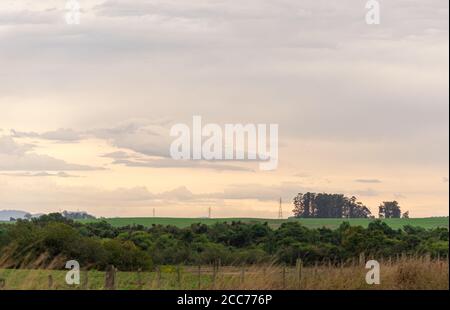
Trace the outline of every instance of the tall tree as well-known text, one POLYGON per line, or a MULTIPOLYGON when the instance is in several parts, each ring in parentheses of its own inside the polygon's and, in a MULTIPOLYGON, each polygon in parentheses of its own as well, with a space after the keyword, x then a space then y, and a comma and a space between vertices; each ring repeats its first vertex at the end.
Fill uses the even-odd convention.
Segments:
POLYGON ((379 207, 379 218, 400 218, 401 216, 401 209, 397 201, 384 201, 379 207))
POLYGON ((296 217, 300 217, 305 218, 314 217, 315 211, 316 213, 316 209, 312 204, 315 198, 315 194, 313 193, 309 193, 309 192, 305 194, 299 193, 294 199, 294 209, 293 211, 296 217))

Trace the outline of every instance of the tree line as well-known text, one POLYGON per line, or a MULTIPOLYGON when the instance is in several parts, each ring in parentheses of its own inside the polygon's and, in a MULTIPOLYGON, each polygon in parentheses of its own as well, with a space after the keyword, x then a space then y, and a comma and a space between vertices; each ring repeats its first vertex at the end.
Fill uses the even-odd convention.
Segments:
MULTIPOLYGON (((354 196, 348 197, 342 194, 316 193, 308 192, 304 194, 300 192, 293 200, 294 207, 293 212, 295 217, 300 218, 374 218, 370 210, 354 196)), ((399 218, 402 216, 401 209, 397 201, 386 201, 380 204, 378 214, 379 218, 399 218)), ((409 213, 408 211, 402 214, 404 218, 409 218, 409 213)))
POLYGON ((375 257, 393 257, 397 255, 422 255, 429 254, 435 257, 448 255, 448 241, 449 233, 447 228, 426 229, 418 227, 406 226, 402 229, 393 229, 380 220, 374 220, 365 228, 344 222, 335 230, 327 228, 309 229, 296 221, 286 222, 276 229, 271 228, 267 223, 220 222, 213 225, 194 224, 186 228, 156 225, 146 227, 138 225, 122 227, 114 227, 105 221, 101 221, 83 224, 66 218, 57 213, 27 220, 19 220, 13 224, 0 224, 0 266, 6 268, 34 268, 39 267, 63 269, 66 260, 76 259, 83 268, 105 270, 108 265, 113 265, 122 270, 150 270, 159 265, 196 265, 213 264, 219 261, 224 265, 255 264, 272 262, 279 264, 294 264, 299 257, 306 264, 312 264, 316 262, 343 262, 356 258, 362 253, 375 257))

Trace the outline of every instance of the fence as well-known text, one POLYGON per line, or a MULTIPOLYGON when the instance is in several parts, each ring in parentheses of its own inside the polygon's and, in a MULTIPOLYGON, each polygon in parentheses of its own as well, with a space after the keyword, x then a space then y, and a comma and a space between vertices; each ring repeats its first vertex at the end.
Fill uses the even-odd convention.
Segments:
MULTIPOLYGON (((140 269, 134 272, 119 271, 115 266, 109 266, 104 272, 83 270, 80 275, 80 284, 71 286, 66 284, 64 276, 66 271, 40 270, 42 271, 24 270, 17 271, 24 273, 39 273, 34 276, 24 276, 24 289, 103 289, 107 290, 128 289, 222 289, 230 288, 241 289, 253 288, 260 289, 305 289, 324 288, 322 282, 326 282, 333 287, 339 287, 339 280, 343 283, 351 282, 359 288, 365 288, 365 257, 362 253, 358 259, 338 263, 330 261, 307 266, 299 258, 293 266, 274 265, 252 266, 221 266, 219 261, 207 266, 159 266, 150 272, 145 272, 140 269), (39 283, 33 286, 32 282, 39 283)), ((391 273, 395 274, 401 267, 410 265, 422 272, 430 273, 434 272, 435 276, 448 274, 448 258, 431 259, 430 255, 413 258, 403 255, 398 257, 384 259, 379 261, 387 275, 391 273)), ((0 274, 0 289, 22 288, 19 285, 7 286, 8 280, 0 274)), ((16 282, 13 277, 8 277, 16 282)))

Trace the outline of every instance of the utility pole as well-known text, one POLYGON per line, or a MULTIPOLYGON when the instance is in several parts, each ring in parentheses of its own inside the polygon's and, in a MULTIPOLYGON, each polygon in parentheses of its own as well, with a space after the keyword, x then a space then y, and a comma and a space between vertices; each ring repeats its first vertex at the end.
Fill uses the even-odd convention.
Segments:
POLYGON ((279 219, 283 219, 282 204, 282 199, 280 196, 279 202, 279 206, 278 217, 279 219))
POLYGON ((153 217, 155 217, 155 208, 153 208, 153 217))
POLYGON ((208 210, 208 218, 211 218, 211 207, 209 207, 208 210))

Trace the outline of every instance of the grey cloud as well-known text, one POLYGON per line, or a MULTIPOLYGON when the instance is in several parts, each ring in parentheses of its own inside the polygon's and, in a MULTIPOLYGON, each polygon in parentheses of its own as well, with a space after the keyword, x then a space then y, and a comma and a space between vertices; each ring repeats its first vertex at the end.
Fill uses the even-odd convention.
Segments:
POLYGON ((307 189, 296 184, 282 183, 284 184, 270 186, 258 184, 240 184, 226 187, 223 192, 205 193, 200 193, 194 194, 185 186, 178 187, 173 190, 157 194, 155 196, 161 199, 185 201, 204 201, 208 200, 212 201, 219 200, 247 200, 270 201, 277 201, 281 197, 285 203, 290 204, 294 196, 300 191, 307 191, 307 189))
POLYGON ((294 177, 303 178, 309 178, 310 176, 309 174, 303 173, 298 173, 293 175, 294 177))
POLYGON ((11 137, 5 136, 0 136, 0 155, 21 156, 32 149, 32 146, 28 144, 19 144, 14 141, 11 137))
POLYGON ((46 132, 41 135, 42 138, 50 140, 66 141, 75 142, 73 141, 78 141, 82 139, 82 135, 71 129, 58 129, 58 130, 46 132))
POLYGON ((147 120, 140 119, 138 120, 127 120, 116 126, 111 128, 101 128, 88 131, 87 133, 96 137, 107 140, 113 145, 119 148, 125 148, 145 155, 163 157, 169 157, 169 152, 170 140, 169 129, 161 125, 160 123, 147 120))
MULTIPOLYGON (((352 32, 358 31, 350 25, 338 25, 337 21, 347 20, 353 22, 358 21, 362 24, 361 16, 365 15, 364 3, 353 0, 344 0, 337 3, 331 3, 325 0, 306 0, 302 1, 288 0, 277 1, 269 0, 248 0, 244 2, 228 1, 184 1, 168 0, 162 1, 136 0, 132 2, 124 0, 110 0, 92 8, 96 14, 111 17, 127 17, 160 16, 167 18, 212 20, 217 22, 249 20, 258 20, 276 22, 284 22, 290 24, 300 24, 305 26, 325 27, 331 24, 342 27, 347 27, 352 32)), ((415 26, 432 22, 435 28, 446 25, 441 19, 445 17, 448 12, 445 1, 436 0, 424 5, 419 1, 407 1, 389 2, 383 3, 383 23, 377 27, 388 27, 395 23, 397 29, 405 30, 414 28, 415 26), (398 16, 416 23, 406 24, 396 20, 398 16), (435 16, 440 17, 436 21, 435 16)))
POLYGON ((15 138, 39 138, 40 134, 39 134, 35 132, 26 132, 18 131, 14 129, 11 129, 10 132, 11 136, 15 138))
POLYGON ((284 19, 291 18, 304 18, 311 15, 311 11, 307 9, 298 7, 295 2, 281 1, 276 2, 260 0, 256 1, 248 0, 238 5, 232 1, 215 1, 211 2, 187 1, 180 2, 171 0, 161 1, 157 1, 139 0, 132 3, 128 1, 118 0, 109 0, 93 8, 94 12, 99 15, 111 17, 131 17, 158 16, 167 18, 190 19, 197 19, 221 21, 263 20, 269 18, 278 18, 283 15, 284 19))
POLYGON ((14 137, 21 138, 25 137, 30 138, 37 138, 56 141, 65 142, 75 142, 80 140, 84 137, 81 133, 74 131, 76 130, 70 129, 61 128, 56 130, 52 131, 45 132, 40 134, 35 132, 25 132, 17 131, 13 129, 11 131, 11 135, 14 137))
POLYGON ((109 158, 114 159, 120 160, 121 159, 127 159, 131 156, 127 153, 122 151, 115 151, 117 152, 112 152, 101 155, 101 157, 109 158))
POLYGON ((54 171, 81 171, 100 170, 103 168, 94 167, 83 165, 68 163, 63 160, 57 159, 47 155, 43 155, 30 152, 31 148, 29 146, 16 143, 12 137, 4 136, 0 138, 0 171, 43 171, 47 170, 54 171))
POLYGON ((382 181, 378 179, 356 179, 355 182, 360 183, 382 183, 382 181))
MULTIPOLYGON (((61 129, 44 133, 28 132, 23 132, 11 130, 13 136, 19 138, 28 137, 65 142, 76 142, 84 138, 91 137, 102 139, 107 141, 117 148, 126 149, 132 153, 121 151, 116 151, 101 155, 102 157, 114 159, 113 164, 119 164, 131 167, 174 168, 192 168, 209 169, 219 171, 253 171, 253 169, 227 164, 225 160, 212 161, 174 160, 170 157, 169 152, 171 142, 170 131, 167 121, 153 121, 142 119, 131 119, 109 128, 103 128, 88 130, 84 132, 78 132, 72 129, 61 129), (148 156, 157 158, 147 158, 148 156)), ((251 160, 241 160, 233 162, 247 163, 256 162, 251 160)))
POLYGON ((119 207, 137 206, 145 206, 152 202, 156 197, 144 187, 124 188, 119 188, 111 190, 107 190, 91 187, 69 187, 52 184, 43 181, 30 188, 17 189, 6 184, 0 188, 0 204, 19 208, 39 208, 38 210, 44 211, 49 209, 62 208, 70 209, 79 207, 82 208, 93 208, 99 211, 98 207, 121 206, 119 207))
MULTIPOLYGON (((312 192, 320 193, 321 192, 345 193, 343 190, 335 188, 325 188, 322 186, 306 186, 303 184, 295 182, 283 182, 279 184, 265 185, 255 183, 245 184, 239 184, 228 186, 221 192, 198 194, 193 195, 192 199, 206 199, 233 200, 255 200, 264 202, 273 201, 275 205, 281 197, 284 206, 288 205, 290 206, 294 197, 299 193, 312 192)), ((377 196, 381 193, 375 191, 371 188, 366 190, 361 190, 348 193, 345 195, 370 196, 377 196)))
POLYGON ((25 172, 23 173, 1 173, 0 175, 18 177, 50 177, 69 178, 74 178, 79 177, 79 176, 66 173, 66 172, 51 173, 45 172, 41 172, 35 173, 25 172))
MULTIPOLYGON (((169 152, 171 143, 174 138, 170 136, 170 130, 169 123, 161 123, 148 120, 128 120, 115 127, 109 128, 90 130, 89 133, 95 137, 104 139, 110 141, 112 145, 144 155, 157 157, 161 157, 167 159, 171 159, 169 152)), ((126 159, 135 158, 137 157, 121 151, 108 154, 102 156, 116 159, 126 159)), ((255 162, 255 160, 248 160, 249 154, 245 152, 245 160, 233 160, 241 162, 255 162)), ((171 161, 158 161, 162 167, 171 161)), ((136 161, 135 165, 144 165, 147 163, 136 161)), ((217 160, 215 165, 219 167, 218 162, 226 162, 226 160, 217 160)), ((148 163, 158 165, 153 159, 148 163)), ((183 166, 186 164, 175 164, 175 166, 181 165, 183 166)), ((120 162, 126 164, 126 162, 120 162)))
MULTIPOLYGON (((12 129, 11 136, 17 138, 35 138, 55 141, 60 142, 77 142, 85 138, 94 137, 108 141, 114 146, 131 150, 132 151, 146 155, 153 156, 168 157, 170 142, 169 129, 166 121, 153 121, 142 119, 132 119, 121 122, 115 126, 104 128, 93 129, 84 131, 79 131, 69 128, 61 128, 53 131, 49 131, 41 133, 33 132, 25 132, 12 129)), ((118 159, 128 157, 125 152, 119 151, 106 154, 102 156, 118 159)))
POLYGON ((12 10, 0 12, 0 25, 18 26, 23 25, 38 25, 55 24, 61 22, 63 14, 61 10, 57 12, 52 10, 35 11, 27 10, 12 10))
POLYGON ((5 154, 0 154, 0 171, 40 171, 44 170, 57 171, 63 170, 64 171, 83 171, 102 170, 102 168, 76 164, 68 163, 63 160, 56 159, 47 155, 43 155, 31 153, 28 153, 21 156, 13 156, 5 154))
POLYGON ((161 193, 157 195, 158 198, 163 199, 171 200, 188 201, 194 199, 199 198, 203 195, 194 195, 186 186, 182 186, 172 190, 161 193))
POLYGON ((118 188, 110 190, 106 190, 93 187, 70 187, 51 184, 49 192, 48 184, 44 182, 39 182, 36 186, 20 189, 10 186, 7 182, 0 187, 0 204, 9 206, 13 208, 30 209, 34 209, 44 211, 51 209, 60 208, 72 209, 78 207, 90 210, 91 208, 101 213, 103 208, 121 208, 136 207, 163 206, 168 203, 196 205, 205 201, 209 201, 217 199, 205 194, 193 194, 190 190, 183 186, 167 191, 157 193, 149 191, 146 187, 118 188))
POLYGON ((129 167, 137 167, 160 168, 190 168, 207 169, 219 171, 252 171, 254 170, 243 167, 232 165, 221 164, 217 162, 211 161, 180 160, 176 160, 168 158, 163 158, 159 159, 152 159, 130 160, 123 159, 115 160, 112 164, 118 164, 125 165, 129 167))
POLYGON ((363 190, 356 190, 351 193, 357 196, 373 197, 381 195, 379 194, 381 193, 373 189, 370 188, 363 190))
POLYGON ((203 197, 208 198, 238 200, 243 200, 276 201, 281 197, 285 203, 291 203, 292 199, 300 192, 314 191, 314 189, 294 182, 284 182, 278 185, 275 184, 270 186, 258 184, 239 184, 226 187, 223 192, 204 194, 203 197))
MULTIPOLYGON (((360 141, 398 140, 425 132, 441 132, 448 121, 447 91, 443 88, 436 93, 436 79, 441 79, 440 71, 434 71, 442 49, 440 37, 446 35, 446 3, 434 0, 427 8, 415 0, 404 4, 387 4, 382 25, 375 29, 363 24, 364 6, 348 1, 332 4, 322 1, 255 1, 244 4, 228 1, 215 2, 208 4, 191 1, 182 2, 107 1, 98 9, 111 10, 126 15, 130 12, 164 13, 174 19, 142 20, 142 25, 129 31, 126 18, 117 20, 110 26, 103 20, 85 26, 80 30, 70 30, 79 34, 68 37, 65 31, 48 39, 49 48, 67 41, 80 40, 69 46, 60 57, 66 57, 66 53, 78 55, 75 59, 81 61, 79 46, 89 45, 101 50, 99 54, 89 55, 92 64, 103 57, 113 58, 135 53, 148 60, 148 68, 172 77, 168 81, 181 89, 176 77, 182 75, 188 81, 209 81, 215 85, 227 85, 217 96, 231 95, 243 89, 243 98, 235 104, 246 108, 226 111, 216 108, 224 99, 210 109, 203 107, 201 103, 178 108, 183 111, 202 108, 213 116, 234 118, 239 114, 249 118, 255 117, 273 119, 284 125, 284 132, 297 137, 333 140, 360 141), (216 20, 224 8, 237 15, 243 5, 247 14, 261 16, 257 21, 232 24, 230 19, 216 20), (190 16, 202 16, 212 23, 196 25, 184 31, 183 23, 190 16), (336 45, 336 51, 312 53, 294 47, 336 45), (415 76, 410 75, 417 67, 424 68, 426 74, 415 76), (401 32, 402 41, 393 36, 393 30, 401 32), (260 108, 257 114, 251 107, 257 101, 260 108), (181 55, 191 60, 177 62, 181 55), (297 18, 283 18, 295 14, 302 12, 297 18), (440 36, 439 31, 430 33, 429 28, 444 31, 440 36), (433 56, 421 57, 427 52, 431 52, 433 56), (415 85, 429 85, 420 90, 415 85), (434 104, 428 104, 431 93, 434 104), (417 55, 415 46, 422 49, 417 55), (381 42, 374 40, 381 34, 381 42), (394 122, 402 125, 393 127, 394 122), (401 14, 403 18, 393 18, 401 14)), ((168 155, 159 146, 118 136, 115 141, 119 145, 131 146, 142 152, 168 155)), ((137 109, 140 113, 151 114, 156 103, 150 103, 147 108, 137 109)), ((73 76, 73 80, 88 83, 89 77, 73 76)), ((117 113, 137 104, 127 102, 117 113)), ((33 44, 33 38, 25 38, 23 44, 33 44)), ((151 76, 144 65, 142 69, 146 77, 151 76)), ((106 66, 115 67, 114 62, 108 62, 106 66)), ((212 101, 215 97, 208 97, 204 101, 212 101)), ((99 69, 105 63, 99 62, 99 69)))
MULTIPOLYGON (((88 127, 107 117, 112 119, 169 115, 178 119, 185 118, 196 111, 214 119, 239 121, 243 119, 261 122, 277 122, 282 126, 283 136, 303 140, 321 140, 345 143, 340 146, 354 148, 352 156, 367 163, 382 162, 386 165, 397 163, 448 165, 448 0, 431 0, 385 1, 382 6, 382 23, 375 28, 364 24, 364 2, 346 0, 335 2, 321 0, 233 1, 136 1, 106 1, 91 11, 95 14, 78 27, 9 28, 0 34, 0 59, 9 59, 0 65, 9 73, 8 78, 0 81, 0 95, 47 96, 57 91, 69 97, 83 93, 93 96, 106 88, 111 95, 99 113, 101 117, 91 117, 81 124, 88 127), (367 150, 369 144, 377 148, 367 150)), ((131 128, 132 132, 108 131, 98 132, 117 146, 131 149, 144 154, 167 157, 166 141, 149 140, 149 133, 131 128)), ((92 107, 92 100, 64 105, 82 116, 92 107)))
POLYGON ((61 208, 72 209, 77 207, 96 210, 96 213, 102 213, 103 208, 115 208, 117 214, 117 208, 160 206, 171 204, 187 206, 192 206, 216 204, 224 200, 230 200, 247 199, 263 201, 273 201, 275 205, 279 198, 283 196, 284 206, 289 205, 298 188, 283 188, 279 186, 272 187, 255 184, 242 184, 242 191, 236 186, 229 187, 224 192, 210 193, 194 193, 185 186, 180 186, 171 190, 160 192, 153 192, 145 187, 119 188, 107 190, 91 187, 70 187, 51 184, 51 191, 48 190, 48 184, 42 182, 33 187, 21 189, 18 196, 18 189, 7 184, 0 187, 0 204, 16 208, 33 209, 43 211, 50 209, 61 208))
MULTIPOLYGON (((90 130, 89 134, 108 141, 116 147, 135 152, 137 154, 131 154, 121 151, 116 151, 102 156, 114 159, 113 164, 119 164, 130 167, 173 168, 191 168, 209 169, 219 171, 253 171, 253 169, 227 164, 225 160, 216 161, 174 160, 170 157, 169 151, 171 142, 169 122, 163 122, 140 119, 138 120, 127 120, 114 127, 90 130), (148 156, 157 158, 147 158, 148 156)), ((239 163, 247 163, 252 162, 249 160, 243 160, 239 163)))

